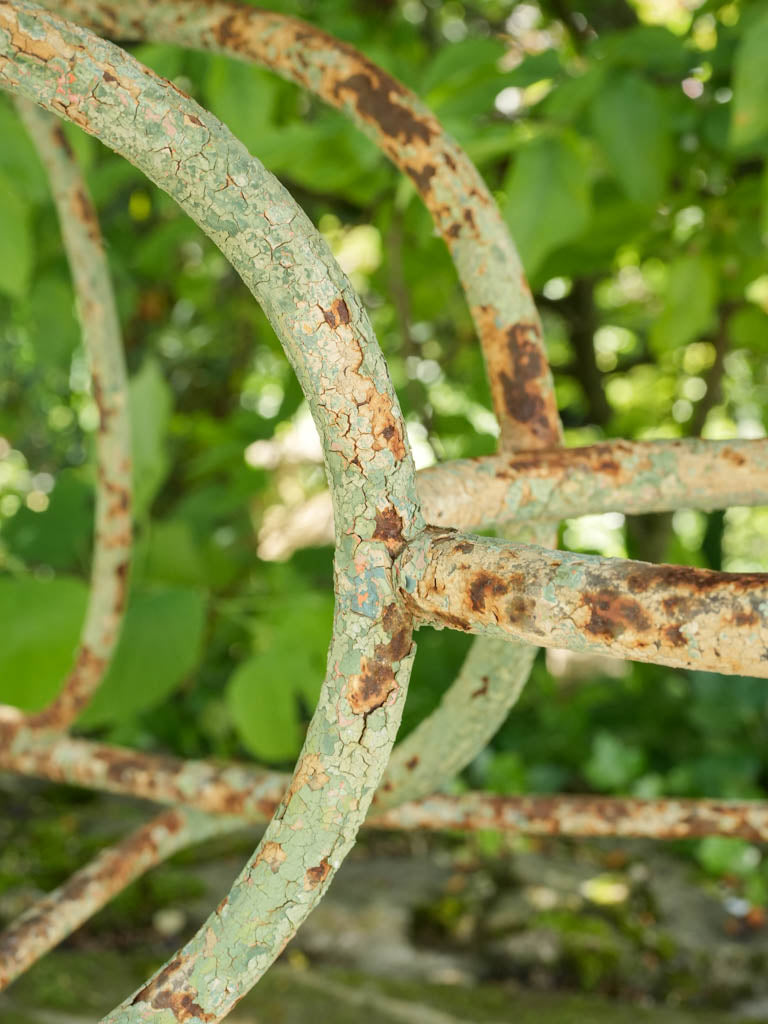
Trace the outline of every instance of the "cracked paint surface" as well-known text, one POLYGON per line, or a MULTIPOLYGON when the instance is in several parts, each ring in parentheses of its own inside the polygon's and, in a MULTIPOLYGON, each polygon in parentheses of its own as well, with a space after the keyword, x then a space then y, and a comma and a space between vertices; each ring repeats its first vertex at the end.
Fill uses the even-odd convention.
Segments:
POLYGON ((612 511, 635 513, 671 511, 681 507, 709 510, 739 505, 754 506, 768 502, 768 443, 765 439, 724 441, 684 439, 636 442, 613 440, 579 448, 519 452, 452 461, 417 472, 417 486, 425 518, 430 525, 479 530, 496 523, 560 519, 612 511))
POLYGON ((234 3, 188 0, 159 3, 154 0, 135 0, 129 5, 82 0, 59 0, 49 5, 69 17, 115 39, 149 39, 222 53, 263 65, 312 92, 348 115, 414 183, 451 253, 476 324, 488 372, 494 408, 505 447, 530 448, 557 444, 561 437, 553 383, 542 341, 540 322, 515 246, 484 180, 462 149, 446 135, 436 118, 411 91, 350 46, 310 24, 280 14, 234 3))
POLYGON ((576 554, 429 527, 398 560, 397 572, 399 589, 420 622, 457 628, 460 621, 468 631, 521 638, 538 645, 588 651, 652 663, 724 673, 768 677, 768 573, 730 573, 576 554))
POLYGON ((398 602, 391 581, 391 540, 374 539, 377 510, 393 508, 399 518, 404 543, 421 529, 413 469, 399 407, 367 316, 322 239, 283 188, 217 120, 166 81, 150 73, 116 47, 22 1, 0 3, 0 85, 73 121, 133 162, 180 203, 228 257, 266 312, 285 348, 305 392, 323 443, 336 514, 336 608, 326 681, 291 784, 259 848, 280 847, 285 857, 255 855, 242 872, 228 899, 148 985, 109 1016, 111 1022, 219 1020, 263 973, 325 890, 352 843, 378 783, 398 727, 413 656, 409 634, 398 661, 392 661, 384 612, 398 602), (349 701, 348 686, 358 676, 366 679, 363 705, 349 701), (315 887, 305 888, 306 870, 317 868, 325 859, 330 869, 315 887), (366 601, 359 603, 360 577, 366 581, 366 601))
MULTIPOLYGON (((299 83, 349 115, 414 182, 448 246, 477 325, 505 451, 517 446, 533 448, 556 444, 562 436, 540 322, 513 243, 483 179, 461 149, 445 135, 439 123, 410 91, 351 47, 308 24, 281 15, 234 4, 185 2, 132 4, 129 9, 78 0, 67 0, 57 8, 111 36, 169 41, 207 49, 258 62, 299 83)), ((445 700, 404 749, 395 749, 381 798, 387 805, 426 792, 472 760, 502 723, 522 689, 535 653, 521 644, 515 656, 496 641, 480 638, 445 700), (406 768, 418 743, 420 750, 418 770, 406 768), (462 743, 453 742, 456 730, 462 735, 462 743)), ((399 514, 393 507, 380 511, 374 538, 384 539, 393 554, 399 542, 399 514)), ((332 330, 349 321, 349 310, 343 298, 320 310, 332 330)), ((358 590, 358 608, 368 614, 373 593, 364 577, 358 590)), ((537 542, 555 544, 556 536, 550 527, 533 535, 537 542)), ((381 437, 394 427, 382 421, 381 437)), ((371 678, 366 667, 358 678, 371 678)), ((359 683, 352 699, 359 703, 359 683)))
MULTIPOLYGON (((146 74, 119 51, 38 14, 33 4, 0 2, 0 84, 43 103, 128 156, 181 203, 221 247, 269 314, 306 391, 324 443, 335 505, 337 605, 328 676, 300 761, 267 834, 233 889, 199 934, 109 1020, 218 1021, 273 959, 323 891, 352 841, 374 791, 397 727, 413 654, 410 619, 392 583, 394 559, 408 607, 441 626, 491 634, 473 652, 439 713, 429 720, 419 741, 398 750, 381 805, 435 784, 470 760, 503 718, 524 682, 534 650, 500 639, 508 634, 547 645, 560 628, 575 649, 596 649, 677 665, 744 671, 743 651, 734 669, 734 637, 749 644, 748 659, 764 649, 765 578, 568 556, 496 541, 496 560, 478 550, 487 539, 433 531, 423 533, 402 420, 365 313, 329 254, 290 199, 219 124, 171 85, 146 74), (440 760, 439 752, 453 748, 453 760, 440 760), (453 551, 436 550, 447 537, 453 551)), ((506 453, 514 443, 540 450, 560 437, 538 322, 521 274, 513 284, 480 261, 493 231, 493 212, 481 239, 473 206, 461 210, 465 230, 442 200, 451 170, 466 193, 466 160, 410 94, 354 51, 309 26, 260 11, 219 4, 141 4, 127 11, 132 37, 146 29, 141 19, 174 13, 173 42, 202 15, 214 17, 216 45, 280 68, 352 114, 416 183, 449 243, 480 326, 506 453), (253 39, 258 18, 267 18, 265 32, 253 39), (245 51, 249 46, 267 48, 261 58, 245 51)), ((600 828, 673 837, 753 829, 756 812, 672 801, 567 803, 501 804, 478 799, 448 805, 436 798, 377 819, 411 823, 405 827, 503 827, 569 834, 602 834, 600 828)), ((67 758, 58 744, 24 746, 28 736, 7 713, 0 717, 0 732, 12 742, 10 760, 41 772, 57 769, 120 791, 152 790, 158 800, 173 792, 255 814, 266 814, 286 779, 196 765, 147 764, 141 756, 104 747, 67 758)), ((532 451, 499 457, 507 519, 523 519, 536 501, 556 519, 556 493, 578 503, 584 488, 626 489, 624 501, 673 501, 667 482, 682 474, 671 442, 652 457, 620 442, 570 453, 532 451)), ((734 444, 717 450, 717 468, 741 478, 745 494, 756 494, 742 451, 734 444)), ((119 21, 125 14, 100 4, 100 17, 119 21)), ((694 473, 684 486, 706 500, 694 473)))

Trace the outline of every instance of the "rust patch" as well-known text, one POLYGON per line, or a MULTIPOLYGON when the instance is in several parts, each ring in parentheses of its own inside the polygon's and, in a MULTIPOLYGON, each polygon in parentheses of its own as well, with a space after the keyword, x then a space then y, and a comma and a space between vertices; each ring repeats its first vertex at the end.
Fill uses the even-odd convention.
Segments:
POLYGON ((266 864, 269 868, 272 874, 276 874, 279 870, 280 866, 286 859, 286 854, 280 844, 272 841, 268 841, 263 844, 256 857, 252 863, 251 867, 255 869, 262 863, 266 864))
POLYGON ((481 679, 481 686, 471 693, 471 699, 475 699, 484 696, 488 693, 489 685, 490 680, 488 676, 483 676, 481 679))
POLYGON ((345 696, 354 714, 365 715, 383 706, 392 693, 399 689, 391 665, 363 657, 361 663, 361 669, 360 674, 351 676, 347 684, 345 696))
POLYGON ((684 587, 693 594, 709 593, 720 588, 731 598, 741 591, 768 588, 768 573, 723 573, 706 569, 662 564, 658 565, 649 564, 641 569, 636 569, 626 576, 627 587, 634 592, 643 592, 652 589, 684 587))
POLYGON ((512 376, 502 371, 500 376, 506 409, 511 417, 524 423, 542 419, 545 414, 545 403, 538 390, 531 386, 540 380, 545 369, 540 346, 540 331, 535 323, 520 322, 509 328, 506 333, 506 341, 511 359, 512 376))
POLYGON ((396 604, 391 604, 384 610, 383 621, 383 628, 391 638, 389 643, 377 645, 375 651, 377 658, 394 663, 399 662, 411 652, 411 627, 410 618, 401 611, 396 604))
POLYGON ((407 90, 395 79, 360 56, 353 49, 352 53, 364 71, 352 75, 336 83, 333 90, 337 100, 342 101, 344 93, 351 94, 352 103, 362 118, 377 125, 384 134, 402 141, 407 145, 417 140, 429 145, 436 132, 428 116, 420 117, 408 108, 411 98, 407 90))
POLYGON ((609 442, 569 449, 555 448, 516 453, 508 456, 505 469, 497 472, 497 476, 509 479, 509 474, 526 473, 539 473, 547 476, 557 469, 564 473, 578 469, 594 472, 601 472, 618 480, 628 477, 617 457, 623 454, 631 454, 631 446, 620 442, 609 442))
POLYGON ((163 968, 154 979, 141 989, 131 1001, 131 1005, 146 1003, 158 1010, 169 1009, 180 1024, 191 1019, 197 1019, 207 1023, 216 1020, 216 1015, 205 1011, 194 999, 192 993, 177 990, 182 986, 186 986, 188 982, 183 971, 184 959, 179 955, 163 968))
POLYGON ((390 505, 382 510, 376 511, 375 529, 371 539, 383 542, 391 555, 395 556, 401 553, 407 544, 402 535, 403 523, 401 518, 394 506, 390 505))
POLYGON ((347 304, 343 298, 337 298, 332 304, 329 310, 322 310, 325 321, 331 329, 336 330, 341 324, 350 324, 350 314, 347 304))
POLYGON ((373 446, 375 450, 389 449, 396 460, 400 461, 405 457, 406 451, 403 435, 394 416, 390 399, 371 388, 366 402, 371 414, 371 423, 374 440, 373 446))
POLYGON ((289 802, 293 795, 298 792, 306 785, 312 790, 316 791, 323 787, 329 780, 329 776, 324 770, 324 762, 322 757, 318 754, 311 753, 306 755, 299 761, 289 788, 284 799, 285 803, 289 802))
POLYGON ((418 755, 415 755, 406 762, 405 766, 408 771, 413 771, 417 767, 420 762, 420 759, 418 755))
POLYGON ((56 123, 52 129, 52 134, 56 144, 65 154, 70 160, 74 156, 72 148, 60 124, 56 123))
POLYGON ((485 611, 486 598, 502 596, 507 593, 509 588, 508 583, 500 577, 494 574, 486 572, 480 572, 473 579, 469 587, 469 594, 472 611, 485 611))
POLYGON ((437 615, 441 623, 449 627, 460 631, 471 632, 472 627, 472 623, 467 620, 463 619, 459 616, 446 612, 438 612, 437 615))
POLYGON ((474 549, 474 544, 469 541, 463 541, 455 545, 454 552, 458 553, 467 554, 471 553, 474 549))
POLYGON ((664 628, 663 635, 666 640, 671 646, 678 647, 686 645, 686 640, 679 626, 671 625, 664 628))
POLYGON ((628 628, 639 633, 650 629, 651 623, 639 603, 633 599, 625 596, 620 591, 605 588, 595 592, 587 592, 582 595, 582 604, 590 611, 590 619, 585 628, 586 632, 594 636, 610 639, 620 637, 628 628))
POLYGON ((758 625, 760 621, 760 618, 753 608, 748 611, 742 612, 736 612, 733 617, 733 621, 736 626, 743 627, 758 625))
POLYGON ((186 113, 184 116, 184 120, 197 126, 204 127, 203 122, 195 115, 186 113))
POLYGON ((108 83, 117 83, 118 79, 108 71, 104 70, 102 74, 103 80, 108 83))
POLYGON ((725 448, 721 450, 722 457, 739 467, 744 465, 747 461, 746 457, 741 453, 731 448, 725 448))
POLYGON ((426 164, 420 168, 413 165, 405 165, 404 169, 414 182, 422 195, 429 192, 431 180, 436 173, 435 167, 430 164, 426 164))
POLYGON ((547 382, 547 364, 542 345, 540 328, 536 322, 520 321, 508 327, 497 327, 498 311, 493 305, 478 305, 472 311, 482 336, 496 407, 511 424, 518 424, 518 429, 523 428, 522 437, 539 444, 555 446, 559 443, 558 419, 553 397, 547 382))
POLYGON ((513 598, 506 607, 508 620, 514 625, 533 628, 533 623, 534 613, 536 609, 536 601, 532 598, 520 595, 513 598))
POLYGON ((327 859, 324 856, 318 865, 307 870, 305 874, 304 889, 308 891, 312 890, 324 882, 330 872, 331 867, 327 859))
POLYGON ((72 195, 72 201, 73 211, 76 217, 83 225, 90 240, 97 244, 101 244, 101 235, 98 220, 92 203, 89 198, 82 189, 76 188, 72 195))

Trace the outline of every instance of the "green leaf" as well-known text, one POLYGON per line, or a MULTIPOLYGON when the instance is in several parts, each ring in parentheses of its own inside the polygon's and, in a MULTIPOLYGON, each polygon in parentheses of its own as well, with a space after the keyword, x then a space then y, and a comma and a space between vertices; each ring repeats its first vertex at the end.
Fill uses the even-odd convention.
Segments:
POLYGON ((691 66, 691 52, 684 37, 676 35, 667 28, 660 25, 639 25, 634 28, 624 31, 601 37, 593 44, 592 49, 600 52, 601 58, 615 65, 623 65, 637 68, 646 72, 650 71, 683 75, 691 66))
POLYGON ((88 589, 79 579, 62 577, 47 581, 31 578, 14 579, 5 577, 0 579, 0 620, 3 624, 3 642, 0 646, 0 702, 9 703, 27 710, 40 710, 56 695, 72 666, 87 603, 88 589))
POLYGON ((557 136, 541 136, 521 149, 505 183, 506 201, 505 214, 528 274, 533 275, 547 254, 580 235, 588 224, 590 213, 589 165, 587 148, 579 139, 567 132, 557 136))
POLYGON ((669 263, 664 309, 651 328, 651 343, 656 351, 667 351, 672 350, 700 336, 713 326, 715 309, 718 297, 717 267, 711 257, 702 253, 690 253, 669 263))
POLYGON ((196 539, 190 525, 182 519, 171 519, 162 521, 153 521, 149 527, 145 558, 142 567, 143 576, 149 579, 175 584, 196 586, 206 583, 205 553, 196 539))
POLYGON ((75 312, 75 298, 69 277, 62 278, 60 271, 35 278, 25 304, 29 311, 30 329, 30 338, 35 350, 48 366, 53 364, 68 373, 73 353, 81 344, 81 332, 75 312))
POLYGON ((0 173, 9 181, 24 182, 24 195, 30 197, 34 202, 47 201, 50 193, 47 177, 34 145, 17 115, 4 100, 0 98, 0 138, 2 142, 0 149, 0 173))
POLYGON ((735 147, 745 147, 752 146, 768 137, 768 63, 768 11, 746 27, 736 52, 733 77, 733 96, 731 107, 730 144, 735 147))
POLYGON ((57 476, 48 507, 44 512, 34 512, 23 506, 3 527, 3 536, 10 550, 28 564, 49 566, 57 570, 82 569, 89 562, 93 521, 93 490, 82 480, 78 470, 62 470, 57 476))
POLYGON ((276 104, 278 85, 267 72, 248 64, 217 56, 209 59, 209 67, 205 82, 206 104, 216 116, 226 124, 237 138, 252 152, 261 155, 260 144, 266 132, 271 128, 276 104))
POLYGON ((618 737, 606 732, 599 732, 593 740, 591 756, 585 767, 585 774, 590 783, 600 790, 625 790, 632 781, 642 773, 645 762, 645 756, 640 748, 626 743, 618 737))
POLYGON ((311 672, 309 661, 302 649, 295 645, 287 649, 273 649, 252 657, 241 664, 229 680, 226 697, 228 707, 238 733, 245 746, 258 758, 269 763, 285 761, 294 758, 302 740, 298 701, 295 684, 304 675, 311 672))
POLYGON ((303 737, 302 706, 309 711, 314 709, 323 680, 332 625, 333 600, 330 594, 311 590, 274 600, 257 623, 256 641, 261 650, 239 666, 230 679, 227 689, 227 704, 240 740, 256 757, 267 762, 281 762, 295 757, 303 737), (297 638, 297 622, 301 633, 297 638))
MULTIPOLYGON (((421 94, 426 95, 435 90, 439 95, 446 86, 451 91, 474 80, 489 72, 498 73, 498 62, 504 56, 505 48, 499 39, 480 39, 464 40, 441 48, 426 66, 420 85, 421 94)), ((429 95, 427 100, 431 103, 435 96, 429 95)))
POLYGON ((28 207, 8 178, 0 175, 0 291, 14 298, 20 298, 24 296, 28 288, 33 261, 33 247, 28 212, 28 207))
POLYGON ((169 460, 166 448, 165 437, 172 409, 172 394, 155 360, 147 359, 129 384, 129 402, 131 421, 134 497, 134 509, 136 518, 140 518, 147 512, 169 469, 169 460))
POLYGON ((343 194, 352 201, 364 203, 371 201, 392 179, 393 173, 379 150, 372 142, 350 128, 348 121, 330 110, 312 122, 288 124, 263 135, 258 148, 259 157, 270 170, 315 193, 336 195, 343 194))
POLYGON ((699 862, 706 871, 714 875, 745 875, 751 873, 760 861, 760 853, 758 848, 744 840, 721 836, 709 836, 700 841, 697 846, 696 855, 699 862))
POLYGON ((768 356, 768 316, 762 309, 750 304, 738 309, 728 320, 728 330, 733 348, 746 348, 763 357, 768 356))
POLYGON ((630 72, 611 78, 596 95, 592 105, 592 116, 595 133, 617 178, 628 196, 635 201, 652 204, 658 201, 664 192, 670 169, 672 154, 667 108, 658 89, 636 73, 630 72))
POLYGON ((547 116, 557 121, 566 123, 574 121, 592 101, 594 96, 602 86, 606 75, 605 69, 598 64, 586 68, 583 73, 565 78, 543 101, 542 107, 547 116))
POLYGON ((200 660, 205 616, 205 597, 200 591, 180 588, 159 587, 131 592, 121 635, 113 661, 92 702, 80 718, 78 724, 89 727, 121 723, 137 714, 161 703, 184 679, 200 660))

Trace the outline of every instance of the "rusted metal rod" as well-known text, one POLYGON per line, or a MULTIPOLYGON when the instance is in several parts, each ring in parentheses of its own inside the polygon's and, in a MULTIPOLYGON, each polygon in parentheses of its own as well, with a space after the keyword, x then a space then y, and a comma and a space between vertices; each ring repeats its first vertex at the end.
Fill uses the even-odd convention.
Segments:
MULTIPOLYGON (((688 438, 669 440, 639 441, 612 440, 570 449, 540 449, 449 461, 417 471, 417 488, 427 523, 464 530, 477 530, 501 523, 550 521, 615 511, 631 514, 672 511, 679 508, 712 509, 768 504, 768 439, 720 441, 688 438)), ((330 524, 323 537, 313 535, 309 544, 332 544, 330 495, 326 495, 327 513, 318 507, 317 516, 330 524)), ((303 546, 299 535, 295 547, 303 546)))
POLYGON ((40 734, 28 729, 19 728, 19 717, 10 721, 11 709, 2 709, 0 720, 0 771, 7 772, 174 805, 178 804, 214 814, 234 815, 259 822, 268 820, 290 781, 290 776, 239 763, 218 764, 200 760, 186 760, 164 755, 151 754, 73 737, 68 735, 40 734))
POLYGON ((101 852, 88 864, 76 872, 62 885, 38 901, 0 934, 0 991, 78 928, 134 880, 163 860, 189 845, 243 826, 243 822, 225 817, 214 817, 187 810, 172 809, 164 811, 117 844, 101 852))
POLYGON ((677 840, 716 835, 742 838, 753 842, 768 843, 768 802, 697 799, 649 799, 561 794, 541 796, 495 796, 485 793, 470 793, 457 796, 435 795, 380 814, 366 823, 369 827, 401 829, 447 829, 468 830, 489 829, 535 836, 564 836, 634 838, 677 840))
POLYGON ((540 321, 514 245, 494 199, 478 170, 416 95, 358 51, 307 22, 243 4, 210 0, 132 0, 130 5, 92 0, 46 0, 46 6, 111 38, 163 42, 222 53, 238 59, 261 64, 310 91, 348 115, 414 183, 452 255, 478 331, 504 446, 526 447, 557 444, 561 434, 553 384, 542 337, 540 321))
POLYGON ((768 573, 722 573, 701 569, 575 554, 429 527, 400 557, 398 567, 399 589, 420 623, 524 640, 543 646, 588 651, 659 664, 733 674, 768 677, 768 573))
POLYGON ((132 541, 132 487, 131 444, 127 384, 120 329, 108 265, 95 210, 78 165, 58 120, 27 101, 17 100, 16 107, 47 171, 75 289, 91 377, 93 396, 100 414, 96 436, 96 510, 89 601, 74 664, 59 693, 47 707, 29 716, 28 726, 43 729, 63 729, 73 722, 87 705, 106 672, 118 640, 126 604, 132 541))
MULTIPOLYGON (((436 795, 369 818, 367 827, 398 830, 495 830, 514 835, 677 840, 719 835, 761 843, 768 842, 768 802, 665 799, 649 800, 615 797, 562 795, 544 796, 495 796, 485 793, 470 793, 459 796, 436 795)), ((102 852, 58 888, 38 901, 0 934, 0 991, 90 918, 137 877, 188 845, 247 826, 250 822, 227 816, 216 817, 189 810, 168 809, 118 844, 102 852)))
POLYGON ((768 439, 721 441, 697 439, 643 441, 610 440, 583 447, 531 451, 452 461, 417 472, 417 485, 428 523, 469 530, 509 521, 557 520, 612 511, 631 513, 663 512, 682 508, 711 509, 768 504, 768 439))
MULTIPOLYGON (((467 829, 490 828, 534 834, 645 836, 649 838, 668 839, 720 834, 735 835, 755 841, 768 841, 768 802, 670 799, 648 800, 594 796, 496 796, 486 793, 472 793, 456 796, 437 794, 381 813, 374 806, 365 826, 381 828, 467 829)), ((197 811, 251 823, 267 822, 289 781, 289 776, 243 764, 220 766, 210 763, 159 756, 65 736, 44 736, 28 733, 19 735, 12 750, 0 742, 0 770, 170 804, 178 804, 197 811)))

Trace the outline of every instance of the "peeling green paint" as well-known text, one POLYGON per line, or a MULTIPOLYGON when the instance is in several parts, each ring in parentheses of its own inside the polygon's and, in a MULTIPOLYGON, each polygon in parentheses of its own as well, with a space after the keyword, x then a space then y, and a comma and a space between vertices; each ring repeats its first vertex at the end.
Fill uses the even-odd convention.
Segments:
POLYGON ((269 317, 304 388, 324 446, 337 526, 335 577, 338 600, 326 679, 292 783, 260 845, 224 903, 185 947, 139 994, 108 1017, 111 1022, 220 1020, 267 968, 324 891, 352 843, 378 783, 398 727, 413 657, 408 616, 399 610, 391 579, 392 554, 376 537, 377 509, 399 508, 403 543, 423 528, 416 495, 414 469, 397 400, 367 316, 322 239, 283 188, 217 120, 176 89, 112 45, 24 1, 0 3, 0 85, 73 121, 136 164, 191 215, 228 257, 269 317), (369 615, 359 615, 357 581, 360 566, 384 571, 370 576, 369 615), (400 641, 396 656, 388 649, 398 626, 400 641), (340 670, 354 651, 355 673, 340 670))

